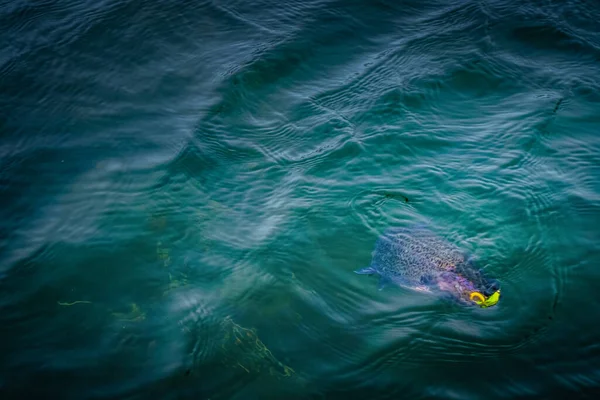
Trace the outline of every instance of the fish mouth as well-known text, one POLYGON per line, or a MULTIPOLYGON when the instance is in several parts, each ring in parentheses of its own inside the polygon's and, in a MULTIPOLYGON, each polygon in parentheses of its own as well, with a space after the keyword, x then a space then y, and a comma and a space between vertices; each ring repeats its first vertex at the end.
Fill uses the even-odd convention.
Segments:
POLYGON ((480 291, 475 290, 469 294, 469 299, 473 302, 478 305, 482 308, 486 308, 494 306, 499 302, 501 293, 500 288, 500 284, 497 280, 493 279, 484 279, 484 284, 480 291))
POLYGON ((499 302, 501 292, 499 288, 498 290, 494 291, 491 295, 487 296, 479 292, 470 292, 469 299, 482 308, 486 308, 491 307, 495 305, 499 302))

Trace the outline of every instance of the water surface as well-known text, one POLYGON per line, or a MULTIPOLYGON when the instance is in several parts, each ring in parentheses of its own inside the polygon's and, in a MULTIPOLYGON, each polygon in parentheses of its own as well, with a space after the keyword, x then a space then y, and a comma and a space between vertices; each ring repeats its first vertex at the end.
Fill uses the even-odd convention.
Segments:
POLYGON ((110 399, 418 398, 435 399, 575 398, 596 394, 600 387, 600 330, 595 317, 599 308, 600 144, 600 7, 595 1, 180 1, 13 1, 0 4, 0 294, 0 391, 4 398, 110 399), (394 287, 378 292, 376 281, 352 272, 369 264, 375 241, 386 228, 423 222, 477 258, 481 268, 501 281, 503 297, 496 308, 462 307, 425 294, 394 287))

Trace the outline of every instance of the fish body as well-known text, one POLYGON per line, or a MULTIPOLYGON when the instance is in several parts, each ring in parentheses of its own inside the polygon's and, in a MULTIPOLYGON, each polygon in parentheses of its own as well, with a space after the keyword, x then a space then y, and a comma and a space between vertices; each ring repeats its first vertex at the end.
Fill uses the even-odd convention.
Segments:
POLYGON ((411 228, 392 228, 386 231, 376 242, 370 266, 354 272, 361 274, 375 274, 380 276, 379 289, 385 287, 388 283, 392 283, 415 290, 426 291, 440 290, 451 294, 461 300, 470 301, 470 294, 474 292, 483 292, 488 296, 496 289, 497 284, 485 278, 481 272, 477 270, 467 255, 456 246, 440 237, 425 227, 415 227, 411 228))

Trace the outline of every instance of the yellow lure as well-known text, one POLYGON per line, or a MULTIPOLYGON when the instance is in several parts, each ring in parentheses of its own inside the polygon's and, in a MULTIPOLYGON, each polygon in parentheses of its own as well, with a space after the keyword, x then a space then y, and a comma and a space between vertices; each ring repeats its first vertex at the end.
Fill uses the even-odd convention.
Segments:
POLYGON ((493 293, 493 294, 486 298, 484 295, 478 292, 472 292, 470 295, 470 299, 480 306, 480 307, 485 308, 496 305, 498 303, 500 296, 500 289, 493 293))

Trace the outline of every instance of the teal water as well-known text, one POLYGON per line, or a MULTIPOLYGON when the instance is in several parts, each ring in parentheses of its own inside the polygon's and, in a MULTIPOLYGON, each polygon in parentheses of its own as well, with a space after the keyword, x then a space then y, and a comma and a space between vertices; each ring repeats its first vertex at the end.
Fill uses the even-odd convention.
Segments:
POLYGON ((0 371, 1 398, 106 399, 309 399, 416 399, 593 398, 600 390, 600 327, 597 323, 600 240, 600 6, 595 1, 252 1, 13 1, 0 2, 0 371), (387 228, 425 222, 443 237, 474 255, 484 270, 502 283, 500 304, 487 309, 460 306, 434 296, 394 287, 378 291, 376 279, 352 273, 369 264, 376 240, 387 228))

